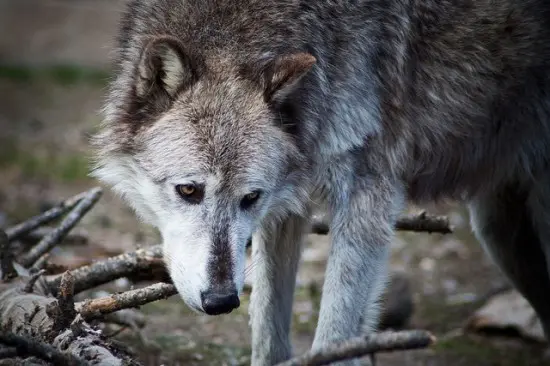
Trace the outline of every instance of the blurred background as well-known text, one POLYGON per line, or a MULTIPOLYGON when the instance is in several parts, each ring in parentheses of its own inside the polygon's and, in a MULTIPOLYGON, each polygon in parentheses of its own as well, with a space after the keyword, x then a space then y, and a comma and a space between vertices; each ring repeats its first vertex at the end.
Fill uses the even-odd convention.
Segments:
MULTIPOLYGON (((50 207, 57 202, 96 185, 87 175, 89 166, 88 138, 97 128, 101 120, 99 112, 110 75, 110 54, 124 1, 117 0, 0 0, 0 228, 8 227, 50 207)), ((378 356, 379 365, 550 365, 538 325, 527 305, 514 292, 506 292, 506 282, 484 254, 470 232, 467 214, 463 207, 449 203, 435 207, 422 207, 430 213, 447 215, 456 231, 449 235, 399 232, 393 245, 392 270, 395 279, 387 296, 397 319, 394 326, 429 329, 441 339, 434 349, 378 356), (513 306, 516 312, 508 313, 513 306)), ((249 351, 248 295, 244 295, 241 308, 231 314, 214 318, 192 314, 177 297, 147 305, 142 309, 147 316, 147 324, 140 335, 130 330, 121 331, 116 337, 127 343, 146 365, 226 365, 247 364, 249 351)), ((71 268, 136 248, 159 243, 159 237, 155 230, 137 221, 131 211, 106 189, 101 200, 74 230, 84 238, 80 243, 69 243, 54 249, 52 262, 71 268)), ((308 239, 299 276, 293 328, 295 352, 305 352, 311 343, 316 323, 321 285, 330 237, 311 234, 308 239)), ((121 291, 129 286, 126 280, 102 288, 106 291, 121 291)), ((410 207, 411 212, 419 211, 420 207, 410 207)))

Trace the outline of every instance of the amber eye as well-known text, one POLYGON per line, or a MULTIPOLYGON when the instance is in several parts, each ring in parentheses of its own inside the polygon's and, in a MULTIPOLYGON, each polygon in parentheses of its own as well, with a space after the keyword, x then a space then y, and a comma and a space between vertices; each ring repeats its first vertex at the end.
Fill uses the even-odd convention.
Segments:
POLYGON ((182 185, 177 185, 176 188, 177 193, 186 201, 193 204, 197 204, 201 202, 204 196, 204 190, 202 186, 200 186, 189 184, 184 184, 182 185))
POLYGON ((188 196, 193 194, 196 190, 194 186, 190 185, 178 185, 177 188, 179 194, 183 196, 188 196))
POLYGON ((254 191, 244 196, 241 202, 241 207, 244 209, 246 209, 250 207, 258 200, 260 196, 260 192, 258 191, 254 191))

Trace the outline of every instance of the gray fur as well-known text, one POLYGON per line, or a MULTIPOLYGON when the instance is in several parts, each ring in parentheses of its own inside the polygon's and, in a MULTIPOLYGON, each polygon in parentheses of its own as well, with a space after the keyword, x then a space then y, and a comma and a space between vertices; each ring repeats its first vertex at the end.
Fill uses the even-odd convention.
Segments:
POLYGON ((245 242, 256 232, 253 244, 258 262, 252 311, 253 365, 268 365, 290 357, 289 327, 292 296, 303 223, 313 199, 328 204, 333 238, 313 348, 373 329, 377 318, 377 300, 384 287, 388 253, 396 215, 402 210, 407 199, 421 203, 450 197, 469 203, 476 234, 503 271, 539 312, 546 331, 550 331, 550 313, 544 295, 550 288, 549 168, 550 148, 550 6, 544 0, 429 0, 420 2, 409 0, 130 0, 121 28, 116 63, 119 67, 106 102, 104 127, 95 139, 98 160, 95 175, 125 197, 143 219, 161 229, 165 242, 165 256, 173 279, 185 302, 200 312, 199 292, 222 285, 243 288, 245 242), (204 198, 197 205, 187 205, 174 192, 174 186, 191 182, 204 186, 204 198), (246 211, 238 203, 254 189, 263 191, 260 200, 246 211))
POLYGON ((253 241, 254 287, 252 294, 250 308, 250 324, 252 328, 253 357, 252 364, 263 364, 267 360, 283 360, 291 357, 291 344, 288 336, 290 327, 296 274, 301 251, 301 240, 303 236, 306 222, 301 216, 292 215, 279 224, 273 222, 263 227, 257 234, 253 241))

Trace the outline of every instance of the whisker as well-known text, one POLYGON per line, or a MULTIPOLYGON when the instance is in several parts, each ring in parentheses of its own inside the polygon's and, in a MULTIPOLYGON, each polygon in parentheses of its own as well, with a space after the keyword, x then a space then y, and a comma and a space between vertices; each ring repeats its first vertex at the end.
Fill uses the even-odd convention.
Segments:
POLYGON ((266 260, 263 257, 259 256, 255 256, 251 259, 253 260, 246 266, 244 273, 245 271, 245 277, 247 277, 251 274, 254 269, 258 264, 262 263, 263 260, 266 260))

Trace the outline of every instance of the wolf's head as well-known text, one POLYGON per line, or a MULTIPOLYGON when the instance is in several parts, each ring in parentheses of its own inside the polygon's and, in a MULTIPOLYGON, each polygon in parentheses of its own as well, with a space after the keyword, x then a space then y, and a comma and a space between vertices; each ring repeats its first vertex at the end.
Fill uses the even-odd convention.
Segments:
POLYGON ((163 236, 165 260, 174 283, 186 303, 193 309, 210 314, 226 313, 239 306, 239 295, 244 283, 246 245, 261 221, 268 214, 276 216, 291 211, 300 212, 306 195, 302 180, 306 166, 298 147, 277 112, 277 106, 315 63, 313 56, 301 53, 255 60, 249 64, 236 65, 222 58, 213 60, 186 49, 178 40, 170 37, 158 37, 145 44, 134 63, 129 59, 123 62, 121 70, 114 83, 105 110, 105 124, 94 140, 97 149, 97 165, 92 175, 113 187, 135 210, 142 219, 158 228, 163 236))

